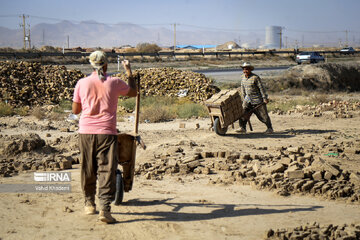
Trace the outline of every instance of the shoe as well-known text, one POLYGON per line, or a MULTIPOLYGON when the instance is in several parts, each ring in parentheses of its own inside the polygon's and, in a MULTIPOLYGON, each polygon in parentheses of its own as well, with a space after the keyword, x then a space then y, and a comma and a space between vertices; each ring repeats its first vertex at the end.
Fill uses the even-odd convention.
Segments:
POLYGON ((272 128, 268 128, 265 132, 265 134, 272 134, 274 132, 272 128))
POLYGON ((112 217, 110 211, 100 211, 99 216, 99 221, 106 223, 115 223, 116 221, 116 219, 112 217))
POLYGON ((236 132, 241 133, 246 133, 246 129, 244 128, 240 128, 236 130, 236 132))
POLYGON ((92 215, 96 214, 96 207, 94 206, 85 206, 84 209, 86 215, 92 215))

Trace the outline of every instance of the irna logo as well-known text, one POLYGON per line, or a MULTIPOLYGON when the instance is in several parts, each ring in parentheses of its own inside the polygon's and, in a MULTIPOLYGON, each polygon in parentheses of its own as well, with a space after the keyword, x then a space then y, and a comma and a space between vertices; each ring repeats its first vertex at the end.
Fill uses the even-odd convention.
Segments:
POLYGON ((70 182, 71 180, 71 173, 69 172, 44 172, 38 173, 40 172, 34 172, 34 181, 41 182, 70 182))

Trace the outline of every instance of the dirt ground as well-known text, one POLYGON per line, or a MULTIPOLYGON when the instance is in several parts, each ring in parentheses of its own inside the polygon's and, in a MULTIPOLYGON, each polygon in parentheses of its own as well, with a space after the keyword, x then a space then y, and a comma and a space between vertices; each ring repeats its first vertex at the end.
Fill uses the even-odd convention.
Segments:
MULTIPOLYGON (((218 184, 213 181, 227 173, 219 172, 211 174, 180 173, 166 174, 157 180, 142 174, 135 176, 133 190, 125 194, 123 205, 112 207, 113 216, 118 220, 116 224, 106 225, 98 223, 96 215, 90 216, 83 214, 83 201, 80 185, 80 175, 79 164, 74 164, 72 169, 64 171, 71 172, 71 193, 0 193, 0 239, 7 239, 168 239, 264 239, 267 230, 295 227, 314 222, 322 224, 360 224, 360 211, 359 202, 352 203, 343 199, 331 200, 305 193, 295 194, 284 197, 271 190, 257 188, 249 181, 237 181, 232 184, 218 184)), ((147 146, 146 150, 137 148, 137 164, 160 161, 156 156, 168 151, 173 147, 183 146, 184 152, 191 151, 190 142, 199 151, 234 151, 243 154, 271 154, 274 149, 282 147, 299 147, 311 144, 317 145, 331 136, 333 142, 339 143, 359 140, 360 126, 360 113, 355 111, 352 118, 332 118, 325 115, 320 117, 305 116, 299 113, 281 115, 270 114, 275 132, 271 135, 262 134, 267 129, 253 116, 252 121, 254 131, 247 134, 237 134, 231 127, 225 136, 218 136, 210 129, 210 119, 176 120, 164 123, 141 123, 139 127, 140 134, 147 146), (185 128, 180 128, 181 123, 185 123, 185 128)), ((43 139, 52 140, 60 137, 75 136, 76 132, 62 132, 58 129, 40 130, 25 128, 7 128, 2 126, 15 122, 35 122, 39 125, 47 125, 46 121, 38 121, 32 116, 19 119, 15 117, 1 118, 1 135, 11 135, 28 132, 35 132, 43 139)), ((0 178, 0 184, 21 183, 34 183, 32 171, 26 171, 12 177, 0 178)), ((360 158, 358 153, 347 159, 334 159, 343 170, 360 171, 360 158)), ((124 132, 132 132, 134 123, 130 121, 118 122, 118 128, 124 132)), ((360 100, 360 95, 354 96, 360 100)))

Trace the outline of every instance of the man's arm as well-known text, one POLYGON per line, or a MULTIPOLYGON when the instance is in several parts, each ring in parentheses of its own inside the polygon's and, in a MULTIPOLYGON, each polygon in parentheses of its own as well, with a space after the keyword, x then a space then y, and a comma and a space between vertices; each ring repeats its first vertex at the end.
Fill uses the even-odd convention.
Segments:
POLYGON ((257 85, 259 89, 264 102, 265 103, 267 104, 269 102, 267 94, 260 78, 261 77, 257 77, 257 85))
POLYGON ((122 61, 123 66, 128 76, 128 84, 130 88, 130 89, 126 96, 133 97, 137 96, 137 89, 136 85, 135 78, 132 74, 130 63, 128 60, 123 60, 125 61, 122 61))
POLYGON ((73 114, 79 114, 82 110, 82 108, 81 103, 73 102, 72 105, 72 110, 73 114))

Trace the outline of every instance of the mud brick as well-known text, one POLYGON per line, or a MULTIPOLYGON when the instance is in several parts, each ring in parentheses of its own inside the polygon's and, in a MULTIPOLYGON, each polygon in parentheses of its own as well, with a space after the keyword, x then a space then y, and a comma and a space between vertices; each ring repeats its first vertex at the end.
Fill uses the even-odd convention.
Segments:
POLYGON ((286 176, 290 179, 303 179, 305 175, 304 176, 304 171, 302 170, 294 170, 292 171, 287 171, 285 172, 285 176, 286 176))
POLYGON ((340 173, 340 171, 331 165, 329 164, 324 160, 319 157, 318 158, 314 160, 311 166, 311 168, 315 171, 327 171, 334 175, 334 176, 338 176, 340 173))
POLYGON ((311 181, 307 181, 301 188, 302 191, 310 191, 311 187, 312 189, 315 184, 315 181, 309 180, 311 181))
POLYGON ((167 165, 170 167, 175 167, 177 164, 178 160, 174 159, 175 158, 170 158, 169 160, 168 158, 167 165))
POLYGON ((251 160, 250 154, 246 153, 240 155, 240 159, 245 160, 251 160))
POLYGON ((301 189, 302 185, 306 183, 308 181, 304 180, 300 180, 296 182, 293 184, 294 189, 301 189))
POLYGON ((69 128, 63 127, 65 128, 60 128, 60 131, 63 132, 69 132, 70 131, 69 128))
POLYGON ((297 160, 297 156, 294 154, 290 154, 289 157, 292 161, 296 161, 297 160))
POLYGON ((275 165, 266 167, 267 168, 262 168, 262 172, 273 174, 274 173, 283 173, 285 171, 286 167, 281 163, 276 163, 275 165))
POLYGON ((320 181, 322 182, 317 182, 311 190, 310 192, 313 193, 321 192, 322 186, 327 183, 324 181, 320 181))
POLYGON ((201 162, 198 160, 194 161, 193 161, 187 164, 187 165, 190 170, 193 169, 194 169, 201 165, 201 162))
POLYGON ((326 192, 332 188, 330 184, 326 184, 322 186, 321 191, 322 194, 326 193, 326 192))
POLYGON ((199 154, 195 154, 192 156, 186 157, 183 161, 184 164, 192 162, 197 160, 201 158, 200 157, 199 154))
POLYGON ((288 166, 291 162, 291 159, 287 157, 283 157, 277 162, 279 162, 283 164, 288 166))
POLYGON ((201 174, 202 172, 203 167, 198 167, 196 168, 192 171, 196 174, 201 174))
POLYGON ((64 160, 66 159, 62 160, 59 164, 60 168, 63 169, 71 169, 72 167, 72 161, 68 160, 64 160))
POLYGON ((256 172, 260 172, 261 170, 261 165, 259 161, 257 161, 253 164, 252 169, 256 172))
POLYGON ((245 173, 246 177, 251 178, 252 177, 256 177, 256 172, 251 170, 252 171, 249 171, 245 173))
POLYGON ((356 148, 352 147, 353 148, 345 148, 344 151, 345 153, 350 154, 360 154, 360 148, 356 148))
POLYGON ((351 182, 356 185, 360 185, 360 174, 356 173, 351 173, 350 176, 350 182, 351 182))
POLYGON ((179 167, 179 173, 182 174, 186 174, 190 172, 188 167, 187 164, 180 164, 179 167))
POLYGON ((312 173, 312 178, 317 181, 319 181, 323 179, 322 172, 320 171, 315 172, 313 175, 312 173))
POLYGON ((325 171, 324 175, 324 179, 329 180, 333 177, 333 174, 327 171, 325 171))
POLYGON ((311 160, 313 158, 313 154, 309 153, 305 153, 303 157, 306 159, 311 160))
POLYGON ((180 123, 179 126, 179 128, 185 128, 186 124, 185 126, 185 123, 180 123))
POLYGON ((300 152, 300 148, 298 147, 291 147, 287 148, 287 151, 291 153, 299 153, 300 152))
POLYGON ((307 161, 308 159, 302 156, 298 157, 297 156, 297 161, 303 163, 305 163, 306 159, 307 161))
POLYGON ((201 152, 200 154, 201 158, 210 158, 214 157, 214 153, 212 152, 201 152))

